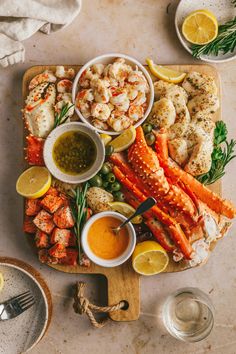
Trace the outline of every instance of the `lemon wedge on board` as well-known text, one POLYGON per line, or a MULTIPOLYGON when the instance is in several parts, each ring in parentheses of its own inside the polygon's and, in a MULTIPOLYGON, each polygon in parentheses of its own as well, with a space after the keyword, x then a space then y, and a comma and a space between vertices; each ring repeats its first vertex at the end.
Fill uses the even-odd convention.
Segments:
POLYGON ((201 10, 197 10, 190 13, 185 19, 182 26, 182 32, 186 40, 193 44, 204 45, 209 43, 217 37, 218 33, 218 23, 215 15, 208 10, 203 9, 201 10))
POLYGON ((47 168, 38 166, 33 166, 22 173, 19 177, 16 184, 16 189, 17 193, 25 197, 33 199, 39 198, 45 194, 48 190, 51 184, 51 175, 47 168))
POLYGON ((132 263, 134 270, 138 273, 142 275, 152 275, 160 273, 164 271, 168 264, 169 260, 167 253, 161 245, 154 241, 145 241, 137 244, 132 256, 132 263))
MULTIPOLYGON (((130 205, 128 203, 115 201, 116 202, 110 202, 108 203, 112 210, 118 212, 123 215, 127 217, 128 219, 135 211, 135 209, 130 205)), ((143 219, 141 215, 139 215, 130 220, 133 224, 137 224, 141 223, 143 219)))
POLYGON ((112 137, 110 135, 103 133, 102 134, 101 132, 100 137, 103 142, 105 146, 112 140, 112 137))
POLYGON ((136 136, 136 131, 134 127, 135 126, 132 126, 130 127, 122 133, 116 138, 110 142, 110 145, 112 145, 114 149, 114 152, 120 152, 127 149, 128 147, 132 145, 135 140, 136 136))
POLYGON ((183 81, 186 75, 186 73, 179 72, 166 67, 165 66, 157 65, 149 58, 147 58, 146 61, 152 74, 158 78, 168 82, 171 83, 175 83, 175 84, 179 83, 183 81))

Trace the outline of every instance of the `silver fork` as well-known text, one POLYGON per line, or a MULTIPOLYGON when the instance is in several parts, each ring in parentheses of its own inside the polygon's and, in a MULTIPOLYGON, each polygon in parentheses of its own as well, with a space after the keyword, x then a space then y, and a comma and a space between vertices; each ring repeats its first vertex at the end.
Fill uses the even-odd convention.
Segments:
POLYGON ((0 321, 11 319, 16 317, 34 305, 35 301, 33 295, 29 292, 31 291, 27 291, 25 292, 20 294, 0 304, 0 321))

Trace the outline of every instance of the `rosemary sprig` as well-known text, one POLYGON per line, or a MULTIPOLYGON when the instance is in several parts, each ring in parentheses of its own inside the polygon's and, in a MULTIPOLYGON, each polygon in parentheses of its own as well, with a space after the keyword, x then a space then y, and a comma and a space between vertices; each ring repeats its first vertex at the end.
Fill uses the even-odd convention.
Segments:
MULTIPOLYGON (((207 55, 211 54, 217 56, 218 56, 219 52, 221 52, 224 54, 231 52, 233 52, 236 46, 236 16, 234 19, 229 21, 224 24, 219 26, 218 31, 218 36, 211 42, 205 45, 193 45, 191 48, 193 57, 198 58, 202 55, 207 55)), ((234 0, 235 4, 236 6, 236 0, 234 0)))
POLYGON ((65 122, 68 118, 67 114, 70 109, 70 108, 74 106, 74 104, 69 105, 68 101, 67 103, 63 105, 61 110, 58 114, 57 112, 55 116, 54 128, 55 128, 60 125, 64 123, 65 123, 65 122))
POLYGON ((71 203, 71 207, 72 213, 75 223, 74 228, 74 232, 76 236, 77 241, 77 245, 79 253, 79 263, 81 260, 81 232, 87 218, 87 206, 86 195, 89 184, 85 183, 83 186, 79 186, 74 190, 72 190, 73 198, 72 196, 71 203))
POLYGON ((236 155, 234 155, 234 148, 236 144, 236 140, 231 139, 229 143, 227 140, 227 134, 228 132, 225 123, 222 121, 218 121, 215 128, 214 133, 214 148, 211 156, 212 158, 212 162, 210 170, 207 173, 197 177, 198 181, 206 185, 212 184, 222 177, 225 173, 225 167, 236 155), (225 147, 221 148, 221 144, 225 144, 225 147))

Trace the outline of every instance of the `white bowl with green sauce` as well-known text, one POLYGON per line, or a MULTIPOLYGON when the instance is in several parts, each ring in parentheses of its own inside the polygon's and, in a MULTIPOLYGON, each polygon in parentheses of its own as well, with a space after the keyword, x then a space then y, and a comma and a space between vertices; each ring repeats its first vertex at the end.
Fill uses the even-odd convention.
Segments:
POLYGON ((68 183, 76 184, 84 182, 93 177, 100 169, 104 161, 105 155, 105 150, 104 145, 97 132, 82 123, 76 122, 72 122, 63 124, 53 130, 46 139, 43 152, 45 164, 48 169, 54 177, 61 181, 68 183))

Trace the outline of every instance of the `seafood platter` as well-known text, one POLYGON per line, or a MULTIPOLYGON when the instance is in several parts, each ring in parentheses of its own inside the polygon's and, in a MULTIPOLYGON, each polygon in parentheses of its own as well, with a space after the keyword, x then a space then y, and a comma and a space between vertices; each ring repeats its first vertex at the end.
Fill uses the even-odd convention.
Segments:
POLYGON ((227 232, 236 214, 236 210, 231 202, 222 198, 220 179, 224 173, 224 167, 233 157, 234 141, 227 142, 227 127, 221 119, 220 102, 220 84, 216 69, 206 65, 196 65, 160 66, 147 59, 148 66, 143 66, 134 59, 119 53, 99 56, 83 66, 39 66, 28 69, 24 76, 23 83, 26 169, 19 178, 16 186, 18 193, 25 197, 24 230, 29 241, 38 255, 39 261, 61 271, 72 273, 102 273, 108 278, 108 300, 109 304, 125 299, 130 303, 127 311, 119 311, 109 316, 115 320, 133 320, 139 317, 139 274, 152 275, 164 272, 174 272, 192 268, 206 263, 215 245, 227 232), (134 212, 140 203, 151 197, 155 198, 156 204, 141 216, 135 218, 117 235, 112 232, 112 228, 116 227, 134 212), (221 159, 217 161, 217 156, 221 153, 221 159))

